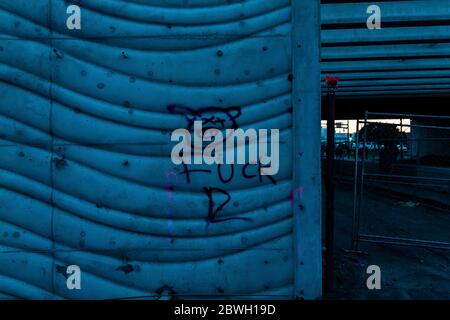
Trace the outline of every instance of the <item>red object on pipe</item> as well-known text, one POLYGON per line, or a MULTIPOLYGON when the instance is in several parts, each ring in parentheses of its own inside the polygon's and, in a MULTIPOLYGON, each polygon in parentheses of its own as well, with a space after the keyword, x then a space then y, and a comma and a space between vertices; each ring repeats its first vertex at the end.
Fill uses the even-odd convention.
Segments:
POLYGON ((331 76, 327 75, 325 79, 326 83, 327 89, 331 89, 334 90, 338 88, 339 81, 339 77, 335 76, 331 76))

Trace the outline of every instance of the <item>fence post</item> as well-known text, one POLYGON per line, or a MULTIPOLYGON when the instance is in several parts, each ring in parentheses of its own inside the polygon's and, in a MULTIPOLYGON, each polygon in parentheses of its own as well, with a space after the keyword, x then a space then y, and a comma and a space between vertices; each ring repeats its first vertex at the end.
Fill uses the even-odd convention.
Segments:
POLYGON ((326 176, 326 233, 325 241, 326 243, 326 257, 325 261, 326 265, 325 280, 325 288, 326 292, 330 292, 333 287, 333 275, 334 263, 333 259, 334 241, 334 194, 335 190, 334 183, 334 167, 335 145, 335 89, 328 89, 327 132, 327 138, 326 157, 327 161, 326 176))
POLYGON ((359 241, 360 235, 360 225, 361 207, 363 200, 364 182, 365 168, 366 154, 367 136, 368 114, 367 109, 365 112, 364 122, 364 126, 362 131, 363 133, 362 157, 361 164, 361 177, 360 182, 359 195, 357 209, 357 223, 356 227, 357 233, 357 241, 359 241))
POLYGON ((328 103, 327 114, 327 134, 326 157, 327 162, 326 171, 326 234, 325 238, 326 246, 326 257, 325 262, 326 266, 324 290, 328 293, 333 289, 333 275, 334 263, 333 259, 334 249, 334 194, 335 190, 334 183, 335 132, 335 107, 336 91, 338 87, 338 77, 326 76, 326 82, 328 103))
POLYGON ((359 152, 359 126, 360 122, 357 118, 356 128, 355 143, 355 157, 354 180, 354 190, 353 209, 352 232, 352 250, 356 251, 358 250, 359 230, 359 222, 358 199, 358 174, 359 152))

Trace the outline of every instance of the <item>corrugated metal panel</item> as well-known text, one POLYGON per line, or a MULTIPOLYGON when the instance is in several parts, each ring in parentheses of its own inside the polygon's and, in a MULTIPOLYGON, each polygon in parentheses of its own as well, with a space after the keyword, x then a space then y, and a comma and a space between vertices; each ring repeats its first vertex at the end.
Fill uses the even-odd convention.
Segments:
POLYGON ((322 10, 322 67, 323 77, 327 74, 337 75, 341 78, 339 96, 371 97, 376 96, 449 95, 450 91, 450 24, 450 0, 416 0, 414 1, 391 1, 359 2, 341 1, 341 3, 323 1, 322 10), (367 9, 369 5, 378 5, 381 10, 381 29, 368 30, 366 23, 369 16, 367 9))
MULTIPOLYGON (((82 7, 82 30, 66 30, 66 2, 61 0, 2 0, 0 4, 0 148, 0 294, 22 298, 111 298, 176 294, 182 297, 203 295, 289 298, 294 296, 293 218, 290 196, 295 188, 292 181, 292 83, 291 0, 260 1, 231 1, 132 0, 72 1, 82 7), (174 104, 214 115, 231 125, 227 107, 238 107, 241 112, 236 124, 242 128, 279 128, 281 133, 281 164, 279 174, 273 178, 242 174, 243 166, 235 165, 233 178, 225 184, 219 175, 230 176, 230 167, 195 166, 208 172, 191 172, 189 181, 183 168, 172 163, 170 137, 172 130, 188 126, 188 114, 172 113, 174 104), (66 290, 65 265, 78 264, 82 270, 82 290, 66 290), (220 203, 226 204, 218 213, 225 222, 213 223, 206 218, 220 203), (221 188, 212 194, 213 204, 206 188, 221 188)), ((318 202, 311 231, 317 235, 310 238, 308 252, 315 255, 312 291, 304 288, 303 295, 313 297, 320 284, 320 208, 318 202)), ((310 190, 318 190, 320 179, 316 179, 310 190)), ((309 282, 306 276, 297 281, 309 282)))

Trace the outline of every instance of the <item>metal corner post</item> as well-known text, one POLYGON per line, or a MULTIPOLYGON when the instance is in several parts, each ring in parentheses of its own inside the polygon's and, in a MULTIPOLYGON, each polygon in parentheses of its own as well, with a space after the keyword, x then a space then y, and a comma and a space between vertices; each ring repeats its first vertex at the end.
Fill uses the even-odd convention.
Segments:
POLYGON ((292 44, 293 66, 293 91, 292 95, 293 111, 293 176, 294 182, 293 189, 302 188, 302 196, 293 202, 294 226, 295 281, 294 286, 294 294, 296 298, 315 299, 322 295, 322 279, 321 198, 321 166, 320 162, 321 98, 320 73, 320 1, 312 0, 292 0, 292 44))
POLYGON ((352 250, 356 251, 358 250, 359 234, 359 219, 358 198, 358 182, 359 178, 358 174, 359 174, 358 168, 359 162, 359 136, 360 132, 359 128, 360 124, 360 120, 358 118, 356 123, 355 146, 355 164, 354 169, 353 204, 352 232, 352 247, 351 245, 352 250))
POLYGON ((327 294, 333 289, 334 251, 334 194, 335 190, 334 181, 334 168, 335 146, 335 103, 336 95, 334 90, 328 89, 327 126, 327 136, 326 157, 327 161, 326 168, 326 209, 325 226, 326 234, 325 241, 326 247, 325 264, 326 268, 325 273, 325 280, 324 289, 327 294))

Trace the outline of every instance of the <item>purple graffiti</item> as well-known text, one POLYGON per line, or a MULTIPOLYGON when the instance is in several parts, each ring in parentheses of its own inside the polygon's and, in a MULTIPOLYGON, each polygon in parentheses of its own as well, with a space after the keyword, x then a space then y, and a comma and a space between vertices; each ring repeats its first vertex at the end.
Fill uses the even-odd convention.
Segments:
POLYGON ((293 206, 295 201, 300 200, 302 198, 304 191, 305 190, 301 187, 294 189, 290 194, 290 202, 291 206, 293 206))
POLYGON ((166 185, 166 190, 168 197, 168 236, 170 240, 171 244, 173 241, 173 215, 172 198, 172 194, 175 186, 177 185, 178 181, 178 177, 176 173, 174 172, 167 172, 165 173, 166 185), (172 177, 176 178, 173 184, 171 182, 171 177, 172 177))

